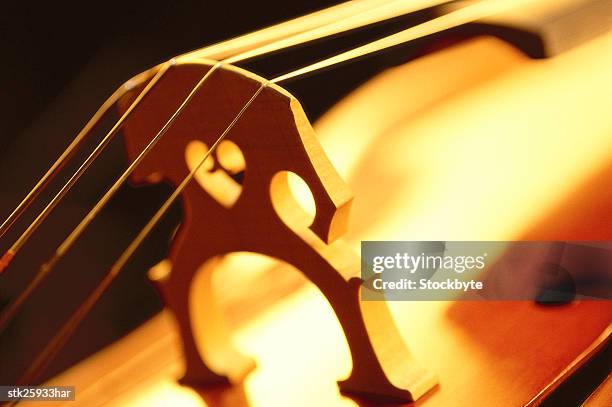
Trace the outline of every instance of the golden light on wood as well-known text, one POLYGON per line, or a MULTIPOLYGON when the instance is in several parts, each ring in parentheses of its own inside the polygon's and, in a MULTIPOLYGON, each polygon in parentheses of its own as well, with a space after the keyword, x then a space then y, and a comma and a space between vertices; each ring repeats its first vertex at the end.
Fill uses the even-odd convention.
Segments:
MULTIPOLYGON (((285 91, 274 85, 266 87, 211 156, 204 156, 223 127, 254 93, 263 79, 236 68, 219 68, 195 95, 159 145, 133 174, 135 181, 150 180, 150 174, 158 174, 176 186, 205 159, 204 164, 196 174, 197 185, 190 185, 183 194, 184 220, 174 241, 164 277, 155 279, 161 293, 177 320, 187 364, 183 382, 197 386, 225 383, 238 384, 253 367, 253 362, 234 348, 216 297, 223 295, 214 291, 212 281, 221 256, 236 252, 252 252, 278 259, 298 269, 322 291, 340 322, 350 347, 353 367, 348 378, 340 383, 341 389, 379 400, 410 401, 423 395, 435 385, 435 378, 413 360, 397 330, 384 302, 360 302, 359 258, 339 238, 345 233, 352 199, 347 188, 325 156, 299 103, 285 91), (308 218, 307 209, 300 205, 294 191, 315 201, 310 210, 314 217, 308 218), (232 169, 245 171, 241 184, 229 177, 232 169), (205 311, 194 318, 193 297, 205 311), (230 154, 237 158, 241 168, 233 166, 230 154), (184 157, 184 165, 176 163, 184 157)), ((135 156, 146 144, 150 133, 169 112, 164 111, 179 103, 182 96, 213 66, 204 62, 190 63, 178 62, 137 107, 125 129, 128 155, 135 156)), ((122 102, 127 106, 131 101, 126 99, 122 102)))
POLYGON ((561 203, 579 186, 610 166, 612 159, 612 133, 608 106, 612 104, 612 79, 608 72, 612 57, 603 50, 612 47, 612 35, 608 34, 581 47, 547 60, 531 61, 509 45, 494 39, 482 39, 434 54, 384 73, 345 99, 315 126, 326 151, 355 192, 353 224, 349 233, 350 240, 516 240, 545 214, 561 203), (374 222, 370 214, 374 208, 400 214, 388 223, 374 222), (342 143, 341 138, 351 134, 351 143, 342 143))
MULTIPOLYGON (((359 302, 358 247, 361 240, 512 240, 526 238, 581 240, 609 238, 609 230, 596 226, 603 210, 610 220, 609 178, 612 174, 612 77, 608 74, 612 61, 612 32, 551 59, 534 61, 501 40, 482 36, 427 55, 378 75, 332 108, 313 128, 298 102, 282 88, 269 84, 186 190, 183 203, 185 218, 168 258, 149 271, 151 279, 158 284, 171 312, 164 312, 120 342, 53 380, 55 384, 75 383, 79 397, 74 404, 256 406, 366 406, 369 402, 340 392, 338 387, 377 399, 408 400, 421 397, 415 405, 446 406, 468 401, 471 405, 535 405, 605 345, 611 332, 612 304, 604 301, 585 301, 554 309, 527 302, 359 302), (588 198, 599 203, 605 209, 590 215, 588 198), (275 302, 260 313, 264 301, 275 302), (580 326, 580 335, 565 335, 580 326), (176 384, 180 377, 193 388, 176 384)), ((227 65, 214 74, 154 152, 133 175, 134 182, 169 181, 177 185, 198 164, 221 131, 264 79, 227 65)), ((325 27, 314 20, 276 32, 263 32, 182 57, 135 112, 126 129, 127 154, 135 156, 184 95, 213 63, 199 58, 217 53, 223 57, 248 50, 253 45, 304 32, 303 27, 325 27)), ((143 84, 123 100, 124 109, 143 84)))
MULTIPOLYGON (((562 92, 580 97, 580 88, 592 80, 601 86, 593 92, 605 105, 610 83, 601 79, 605 67, 587 62, 589 58, 600 58, 612 39, 609 35, 553 60, 531 61, 498 40, 483 39, 451 48, 382 74, 334 108, 316 125, 323 147, 356 192, 355 213, 349 233, 351 244, 378 236, 398 236, 405 239, 440 238, 453 239, 516 238, 538 224, 547 212, 609 163, 610 139, 601 135, 610 122, 591 123, 588 145, 572 149, 587 133, 571 134, 572 127, 560 130, 545 115, 529 117, 534 126, 550 126, 529 152, 529 129, 517 123, 482 131, 475 127, 472 115, 492 121, 503 119, 512 105, 519 109, 534 83, 551 81, 573 69, 580 80, 563 84, 562 92), (544 154, 543 161, 528 162, 539 172, 512 178, 514 162, 538 154, 544 154), (505 186, 483 184, 481 192, 465 193, 455 184, 469 185, 466 175, 484 180, 500 177, 505 186), (474 161, 463 168, 461 157, 450 157, 447 152, 450 144, 474 161), (377 187, 383 179, 389 182, 381 187, 392 204, 381 207, 377 187), (558 173, 573 167, 574 173, 562 186, 556 179, 558 173), (504 155, 492 156, 492 139, 504 143, 504 155), (428 161, 420 158, 433 153, 447 160, 428 161), (464 61, 462 68, 447 69, 455 59, 464 61), (378 97, 387 101, 386 109, 376 110, 378 97), (410 160, 389 160, 389 154, 402 154, 410 160), (480 112, 478 106, 506 106, 480 112), (375 171, 367 178, 361 164, 375 171), (431 72, 448 73, 429 80, 431 72), (516 221, 528 211, 534 212, 523 221, 516 221), (450 111, 466 112, 451 119, 450 111), (418 162, 420 171, 406 171, 418 162), (565 159, 554 162, 555 154, 562 154, 565 159), (588 165, 578 165, 589 154, 588 165), (500 209, 497 214, 488 210, 490 206, 500 209), (550 134, 565 134, 564 138, 554 138, 550 134), (439 216, 451 221, 442 225, 439 216), (350 143, 341 141, 350 134, 350 143)), ((196 392, 174 382, 184 372, 179 342, 168 314, 153 320, 134 335, 55 380, 83 385, 79 403, 104 399, 111 405, 162 405, 170 399, 174 405, 268 406, 357 405, 361 402, 340 395, 334 382, 347 376, 351 368, 350 356, 341 330, 328 305, 314 287, 307 285, 254 318, 238 319, 233 302, 240 303, 240 296, 252 295, 252 307, 262 298, 275 296, 269 292, 260 297, 253 293, 266 285, 252 283, 279 266, 273 260, 237 254, 219 262, 217 286, 232 298, 220 301, 234 331, 232 339, 239 351, 252 357, 258 364, 241 386, 196 392), (96 368, 104 370, 105 376, 89 381, 96 368), (119 370, 112 365, 127 358, 128 362, 119 370), (317 352, 303 352, 312 346, 317 352), (128 376, 130 383, 120 384, 128 376)), ((420 362, 437 373, 441 385, 422 399, 422 405, 446 406, 459 399, 486 406, 503 400, 523 405, 553 388, 565 366, 579 364, 604 342, 612 310, 607 302, 582 302, 561 310, 542 308, 530 303, 398 302, 389 304, 402 335, 420 362), (562 334, 579 325, 583 334, 569 341, 562 334), (534 364, 548 369, 531 369, 534 364), (522 323, 529 319, 529 330, 522 323)), ((588 112, 561 110, 567 123, 589 114, 595 119, 603 111, 595 109, 588 112)), ((571 231, 573 216, 553 220, 571 231)), ((273 276, 299 275, 298 270, 281 268, 273 276)), ((538 97, 560 97, 550 85, 538 97)), ((589 234, 574 235, 575 239, 589 239, 589 234)), ((540 238, 555 239, 550 234, 540 238)))

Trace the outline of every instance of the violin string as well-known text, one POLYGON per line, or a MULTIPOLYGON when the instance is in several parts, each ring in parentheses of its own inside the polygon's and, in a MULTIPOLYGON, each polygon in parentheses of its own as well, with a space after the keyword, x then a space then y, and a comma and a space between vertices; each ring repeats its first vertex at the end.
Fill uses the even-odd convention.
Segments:
POLYGON ((271 43, 255 49, 246 51, 228 58, 224 61, 228 64, 232 64, 250 58, 284 49, 334 35, 351 30, 391 19, 400 16, 443 4, 449 3, 449 0, 420 0, 407 2, 404 0, 396 0, 394 1, 386 2, 371 9, 366 13, 358 13, 328 24, 271 43))
MULTIPOLYGON (((337 22, 332 21, 310 27, 304 27, 305 31, 296 30, 292 35, 229 57, 221 62, 228 63, 235 63, 297 45, 357 28, 395 17, 449 2, 451 0, 420 0, 407 3, 402 0, 389 1, 383 1, 371 6, 337 22)), ((0 274, 6 269, 21 248, 89 166, 90 162, 64 186, 60 192, 27 229, 0 259, 0 274)), ((58 159, 54 165, 22 202, 13 212, 0 228, 0 237, 7 231, 45 186, 52 176, 56 174, 70 157, 74 151, 72 144, 80 143, 89 132, 82 131, 58 159), (81 133, 85 133, 80 137, 81 133)), ((107 144, 103 140, 96 150, 96 158, 107 144)), ((201 57, 205 55, 202 51, 175 58, 181 60, 197 53, 201 57)), ((113 105, 111 97, 105 103, 106 110, 113 105)), ((95 115, 90 122, 96 124, 100 121, 95 115)), ((120 94, 117 99, 123 95, 125 91, 121 90, 120 94)))
POLYGON ((36 198, 53 178, 73 156, 76 151, 80 148, 83 142, 91 133, 103 118, 108 114, 110 110, 120 98, 124 95, 127 90, 123 86, 114 92, 101 106, 94 114, 73 140, 35 185, 9 215, 0 226, 0 238, 4 235, 36 198))
POLYGON ((97 202, 87 214, 56 249, 53 255, 49 260, 42 264, 37 272, 27 285, 0 315, 0 333, 4 331, 8 324, 16 314, 23 304, 40 284, 51 272, 57 263, 73 245, 78 238, 117 192, 139 164, 142 162, 171 126, 180 114, 207 80, 222 64, 222 62, 218 62, 209 69, 190 91, 170 117, 134 160, 130 164, 127 168, 113 184, 97 202))
MULTIPOLYGON (((187 59, 196 58, 205 58, 221 60, 232 56, 267 44, 278 40, 285 41, 284 38, 295 37, 288 42, 284 42, 283 46, 276 46, 274 50, 282 49, 282 47, 297 45, 341 32, 351 28, 347 28, 331 32, 319 32, 306 38, 298 39, 304 32, 313 32, 320 27, 338 23, 352 18, 357 15, 374 15, 378 8, 385 8, 391 2, 397 3, 398 12, 391 14, 389 18, 397 17, 403 13, 418 11, 444 3, 449 3, 456 0, 412 0, 408 1, 402 0, 393 1, 387 0, 354 0, 342 3, 299 17, 235 38, 190 52, 184 55, 187 59)), ((353 28, 358 28, 381 20, 365 20, 363 25, 352 25, 353 28)))
POLYGON ((282 75, 270 80, 271 83, 279 83, 311 73, 374 53, 383 50, 453 28, 491 16, 516 6, 521 3, 534 0, 483 0, 477 3, 471 4, 396 33, 336 55, 282 75))
POLYGON ((74 331, 78 325, 101 296, 148 235, 162 218, 210 155, 255 99, 264 87, 301 76, 328 67, 357 58, 419 38, 489 16, 503 10, 503 0, 488 0, 484 2, 497 3, 493 8, 489 5, 482 7, 482 2, 467 6, 411 28, 359 47, 277 77, 263 84, 206 153, 199 163, 183 180, 112 266, 106 276, 93 292, 62 327, 59 332, 38 356, 35 363, 36 367, 30 368, 24 378, 27 384, 35 379, 40 372, 50 361, 74 331), (448 16, 456 16, 456 22, 449 21, 448 16))
POLYGON ((104 137, 75 172, 56 194, 7 251, 0 260, 0 274, 7 267, 18 252, 29 239, 51 212, 59 203, 81 176, 85 172, 101 153, 122 127, 135 108, 146 95, 156 84, 174 62, 175 61, 171 61, 162 65, 155 75, 149 82, 125 112, 104 137))
MULTIPOLYGON (((452 0, 417 0, 407 3, 402 0, 393 1, 360 1, 351 6, 351 10, 343 6, 342 10, 338 7, 325 10, 326 14, 295 19, 298 27, 292 26, 286 37, 265 44, 247 51, 243 51, 227 59, 226 63, 233 63, 294 46, 399 16, 450 2, 452 0), (339 13, 345 17, 334 19, 330 17, 339 13)), ((100 121, 123 95, 128 90, 125 86, 120 88, 108 98, 91 119, 43 176, 0 226, 0 237, 2 237, 18 219, 71 158, 100 121)), ((228 43, 224 42, 182 56, 177 59, 198 57, 202 58, 215 51, 221 45, 228 43)), ((7 268, 16 253, 10 249, 0 261, 0 273, 7 268)), ((236 42, 242 37, 228 42, 236 42)), ((282 23, 271 28, 284 25, 282 23)))
POLYGON ((203 157, 159 209, 128 247, 94 290, 76 310, 53 338, 45 347, 18 382, 20 384, 33 383, 44 369, 52 360, 54 356, 58 353, 80 323, 118 275, 124 265, 138 247, 184 190, 219 144, 226 136, 261 92, 268 85, 264 82, 259 87, 210 148, 203 157))
MULTIPOLYGON (((4 330, 23 304, 69 250, 84 231, 115 194, 137 166, 149 153, 204 82, 221 64, 235 63, 292 46, 366 25, 433 6, 448 1, 434 0, 422 0, 407 5, 402 5, 403 1, 394 1, 380 5, 374 8, 371 13, 362 13, 346 19, 339 23, 333 23, 285 38, 237 55, 231 56, 215 65, 196 86, 179 108, 128 168, 121 175, 103 196, 57 248, 51 258, 40 266, 38 271, 28 284, 0 315, 0 333, 4 330)), ((6 268, 19 249, 20 246, 15 249, 11 248, 0 262, 0 273, 6 268)), ((24 236, 22 246, 30 236, 24 236)))

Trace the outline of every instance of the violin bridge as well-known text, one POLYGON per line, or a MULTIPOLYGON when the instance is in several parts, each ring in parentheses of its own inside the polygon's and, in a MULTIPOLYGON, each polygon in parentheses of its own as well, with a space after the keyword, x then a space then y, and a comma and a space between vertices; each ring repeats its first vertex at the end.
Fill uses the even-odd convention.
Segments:
MULTIPOLYGON (((340 239, 347 228, 352 194, 324 153, 300 104, 285 90, 239 68, 224 65, 212 73, 151 153, 133 173, 132 181, 145 182, 163 179, 177 186, 188 175, 200 158, 215 161, 206 164, 182 194, 184 220, 173 241, 168 259, 150 272, 164 300, 176 319, 182 342, 186 365, 183 382, 198 386, 222 383, 238 383, 253 366, 253 361, 233 347, 227 325, 220 310, 212 279, 221 258, 227 254, 237 252, 259 253, 294 267, 316 286, 330 304, 347 340, 353 363, 351 375, 339 384, 341 391, 380 401, 414 401, 436 385, 436 378, 416 363, 396 327, 385 302, 360 301, 361 280, 359 276, 360 258, 340 239), (291 177, 302 179, 312 196, 316 210, 310 215, 299 205, 289 183, 291 177), (222 142, 218 137, 263 84, 263 89, 235 123, 222 142), (205 311, 194 320, 193 306, 194 298, 205 311), (218 144, 220 149, 205 157, 207 149, 218 144)), ((129 158, 135 157, 184 97, 214 64, 203 60, 182 61, 170 69, 134 110, 123 131, 129 158)), ((122 104, 127 107, 131 101, 128 96, 122 104)))

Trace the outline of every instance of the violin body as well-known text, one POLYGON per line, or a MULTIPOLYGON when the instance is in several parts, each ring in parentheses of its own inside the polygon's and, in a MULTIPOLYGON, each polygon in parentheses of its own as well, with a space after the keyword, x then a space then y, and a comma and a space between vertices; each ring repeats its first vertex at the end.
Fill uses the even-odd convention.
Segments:
MULTIPOLYGON (((612 202, 609 186, 611 142, 606 107, 611 91, 605 68, 610 63, 602 50, 611 46, 609 34, 550 60, 533 60, 499 39, 479 38, 439 51, 379 75, 339 103, 314 126, 323 148, 354 192, 353 213, 343 243, 355 251, 360 240, 393 239, 588 240, 609 239, 612 202), (574 148, 576 137, 589 137, 584 150, 574 148), (570 69, 581 81, 560 81, 570 69), (586 201, 600 209, 591 213, 585 210, 586 201), (584 110, 576 109, 580 97, 585 98, 584 110), (590 99, 601 101, 595 109, 585 101, 590 99), (577 126, 589 126, 589 132, 578 133, 577 126), (518 162, 522 162, 532 177, 526 177, 518 162), (482 128, 487 119, 496 126, 482 128), (560 95, 574 95, 565 100, 560 95)), ((157 399, 189 404, 200 397, 212 405, 344 405, 368 403, 340 393, 334 382, 347 376, 352 367, 343 334, 324 296, 304 280, 291 262, 257 260, 246 247, 235 247, 236 252, 215 263, 217 296, 233 330, 237 348, 255 358, 258 367, 239 386, 187 389, 174 382, 183 372, 181 345, 168 314, 157 317, 122 342, 57 378, 58 382, 87 380, 101 361, 111 361, 135 350, 150 357, 131 359, 126 369, 107 369, 108 376, 85 388, 84 402, 103 399, 111 404, 150 403, 157 399), (272 286, 265 294, 284 298, 261 313, 244 318, 244 308, 256 307, 260 297, 252 294, 254 282, 272 286), (130 379, 105 395, 108 384, 130 379), (143 372, 157 371, 153 377, 143 372)), ((420 365, 435 373, 439 384, 418 400, 416 405, 536 405, 607 344, 612 308, 608 301, 584 301, 552 308, 525 301, 505 302, 389 302, 397 328, 420 365)), ((195 321, 207 318, 211 283, 206 281, 201 295, 193 294, 195 321)), ((308 222, 294 224, 294 230, 308 231, 308 222)), ((321 236, 315 240, 333 250, 338 242, 326 243, 321 236)), ((214 228, 215 222, 201 221, 201 229, 214 228)), ((201 195, 201 183, 187 195, 201 195)), ((153 172, 144 167, 140 182, 153 172)), ((246 154, 245 190, 250 160, 246 154)), ((167 273, 168 264, 160 264, 161 276, 167 273)), ((214 234, 223 240, 224 226, 214 234)), ((191 237, 201 245, 203 237, 191 237)), ((177 148, 186 149, 184 141, 177 148)))
MULTIPOLYGON (((148 273, 169 308, 113 345, 50 380, 48 384, 75 384, 79 397, 71 404, 256 406, 371 405, 389 401, 423 406, 488 405, 537 406, 607 347, 611 331, 612 303, 602 300, 547 306, 528 301, 456 301, 360 302, 359 245, 363 240, 534 240, 561 241, 612 240, 612 123, 611 32, 575 45, 557 46, 554 57, 539 59, 498 36, 478 35, 427 47, 420 57, 379 73, 338 102, 313 125, 292 92, 238 67, 214 65, 226 52, 218 49, 182 56, 132 113, 123 133, 128 159, 133 160, 206 71, 215 70, 155 149, 132 174, 130 181, 137 185, 165 182, 176 188, 203 158, 205 163, 181 195, 183 220, 166 258, 148 273), (218 138, 236 115, 240 117, 222 140, 218 138)), ((120 114, 125 112, 148 82, 138 78, 119 102, 120 114)))

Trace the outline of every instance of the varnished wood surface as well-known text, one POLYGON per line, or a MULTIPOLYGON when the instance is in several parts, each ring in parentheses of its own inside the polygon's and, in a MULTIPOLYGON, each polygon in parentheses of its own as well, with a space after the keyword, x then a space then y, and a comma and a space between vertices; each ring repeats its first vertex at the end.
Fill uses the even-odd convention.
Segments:
MULTIPOLYGON (((235 339, 239 347, 257 359, 258 367, 241 386, 198 391, 180 386, 176 381, 181 375, 183 363, 178 347, 178 339, 167 314, 159 316, 122 341, 56 379, 56 383, 74 383, 77 387, 77 405, 168 405, 255 406, 283 405, 306 406, 360 405, 359 401, 340 396, 335 382, 349 373, 350 359, 342 334, 327 305, 313 287, 306 287, 279 302, 262 315, 238 328, 235 339)), ((560 372, 596 340, 597 332, 603 331, 612 316, 610 304, 591 302, 571 306, 561 312, 556 308, 544 309, 528 303, 512 303, 431 302, 393 304, 399 324, 420 361, 436 371, 441 385, 424 397, 417 405, 445 406, 466 403, 473 405, 525 405, 560 372), (579 325, 582 335, 570 344, 566 334, 575 330, 579 325), (584 312, 600 317, 585 321, 584 312), (529 328, 524 325, 525 319, 530 321, 529 328)))
MULTIPOLYGON (((319 136, 333 162, 355 191, 354 231, 349 241, 356 246, 360 239, 514 239, 535 234, 543 239, 590 239, 589 228, 576 227, 573 222, 598 223, 598 217, 579 216, 563 203, 608 169, 612 158, 609 115, 611 84, 608 72, 610 34, 549 61, 529 62, 512 50, 491 42, 441 53, 384 74, 345 100, 318 124, 319 136), (565 213, 569 216, 548 220, 576 233, 561 235, 532 232, 552 213, 565 213), (454 76, 432 75, 433 70, 454 76), (450 83, 434 86, 445 77, 450 83), (388 104, 377 104, 377 97, 383 98, 388 104), (371 124, 387 123, 376 130, 371 124), (452 61, 463 61, 461 70, 452 61), (376 111, 372 106, 391 106, 376 111), (397 113, 396 122, 388 117, 397 113)), ((241 386, 197 393, 174 382, 182 370, 171 325, 162 315, 124 340, 55 379, 54 383, 77 384, 78 404, 89 405, 305 405, 355 405, 357 401, 340 396, 334 381, 345 377, 350 367, 345 342, 327 304, 312 287, 305 286, 242 325, 238 323, 235 337, 238 347, 257 359, 258 367, 241 386)), ((440 385, 419 401, 419 405, 524 405, 530 402, 599 342, 612 320, 610 302, 583 302, 562 307, 543 308, 526 302, 454 302, 397 302, 391 305, 398 325, 420 363, 438 373, 440 385)), ((603 193, 602 208, 612 208, 603 193)), ((241 281, 233 267, 233 281, 241 281)), ((604 232, 595 238, 611 238, 604 232)))

